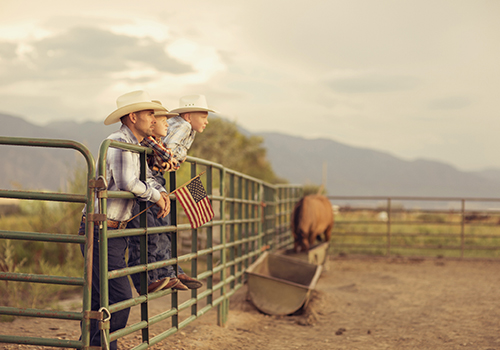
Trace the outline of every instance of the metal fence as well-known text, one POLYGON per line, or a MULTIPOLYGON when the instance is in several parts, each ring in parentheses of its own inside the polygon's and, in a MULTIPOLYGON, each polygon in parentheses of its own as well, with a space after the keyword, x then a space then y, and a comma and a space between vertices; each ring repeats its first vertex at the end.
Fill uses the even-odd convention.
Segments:
POLYGON ((472 258, 500 258, 500 198, 465 198, 443 197, 394 197, 372 196, 328 196, 336 211, 334 227, 331 240, 332 252, 336 254, 362 254, 394 256, 472 258))
MULTIPOLYGON (((90 311, 90 295, 93 242, 93 225, 107 213, 107 198, 135 198, 129 192, 107 191, 102 182, 94 180, 106 174, 105 160, 108 148, 113 147, 140 153, 142 166, 141 179, 145 178, 146 157, 151 150, 138 146, 107 140, 101 144, 96 174, 93 157, 84 145, 71 141, 0 137, 0 144, 48 147, 75 148, 84 155, 87 165, 87 190, 85 195, 74 194, 1 190, 0 197, 85 203, 88 209, 86 213, 93 213, 95 196, 99 201, 99 215, 87 217, 86 236, 26 232, 0 231, 0 239, 33 240, 85 244, 84 270, 81 278, 75 278, 4 272, 0 273, 0 280, 34 283, 46 283, 71 284, 84 287, 82 312, 76 312, 0 307, 0 315, 26 316, 70 319, 82 322, 82 340, 66 340, 6 335, 0 333, 0 342, 84 349, 89 349, 89 318, 99 318, 105 333, 105 347, 110 342, 140 331, 141 339, 133 349, 146 349, 180 330, 213 308, 217 307, 219 325, 226 324, 229 307, 229 298, 244 284, 246 268, 265 250, 276 250, 290 245, 293 241, 289 226, 291 212, 294 204, 302 196, 302 187, 297 185, 273 185, 205 160, 189 157, 184 167, 190 166, 190 177, 194 177, 204 169, 203 182, 216 213, 212 221, 195 230, 186 221, 173 196, 171 208, 171 226, 147 228, 145 224, 145 213, 141 215, 141 228, 108 231, 105 224, 100 231, 100 252, 107 252, 107 240, 114 237, 140 236, 142 248, 146 247, 147 234, 170 232, 172 239, 172 259, 111 271, 107 271, 107 254, 99 254, 100 269, 101 311, 90 311), (192 276, 204 281, 206 288, 190 291, 190 297, 182 301, 177 290, 164 290, 147 294, 146 277, 147 271, 170 265, 176 268, 178 263, 189 270, 192 276), (130 275, 135 273, 141 273, 141 290, 146 292, 125 301, 109 305, 108 294, 109 279, 130 275), (131 307, 140 307, 141 321, 111 333, 106 328, 107 315, 131 307), (171 303, 159 314, 151 315, 148 304, 152 301, 168 295, 171 303), (191 237, 191 251, 184 254, 179 254, 178 243, 181 235, 191 237), (161 325, 163 331, 155 336, 149 330, 156 325, 161 325)), ((171 192, 178 186, 177 173, 169 173, 168 186, 171 192)), ((141 262, 147 262, 147 249, 141 249, 141 262)))
MULTIPOLYGON (((85 244, 84 270, 81 277, 55 276, 7 271, 0 271, 0 280, 30 283, 48 283, 52 284, 82 286, 83 290, 82 311, 78 312, 0 306, 0 315, 25 316, 80 321, 82 328, 82 340, 69 340, 53 338, 46 338, 19 336, 4 334, 0 334, 0 342, 38 345, 69 348, 88 348, 89 340, 90 318, 99 317, 96 313, 91 313, 91 296, 90 292, 92 263, 93 226, 89 223, 85 236, 63 234, 40 232, 21 232, 0 230, 0 239, 25 240, 42 242, 85 244)), ((7 137, 0 137, 0 145, 8 145, 73 149, 82 154, 86 162, 87 170, 87 180, 88 184, 86 194, 82 195, 76 194, 42 191, 22 191, 0 190, 0 198, 13 198, 27 200, 51 201, 77 203, 84 203, 92 212, 94 208, 95 184, 95 165, 93 156, 85 146, 77 142, 68 140, 55 140, 7 137)))

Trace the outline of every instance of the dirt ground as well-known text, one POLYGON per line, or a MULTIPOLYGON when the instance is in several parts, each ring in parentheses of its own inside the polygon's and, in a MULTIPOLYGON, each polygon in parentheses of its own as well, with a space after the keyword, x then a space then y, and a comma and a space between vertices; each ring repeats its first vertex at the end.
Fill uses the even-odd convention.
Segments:
MULTIPOLYGON (((358 258, 349 257, 330 259, 318 282, 307 308, 297 315, 278 317, 261 314, 246 298, 246 285, 231 297, 227 326, 223 328, 216 325, 216 310, 213 310, 152 348, 156 349, 313 349, 469 349, 500 350, 500 261, 466 261, 435 259, 428 260, 400 258, 358 258)), ((18 318, 14 322, 0 324, 2 334, 22 334, 29 336, 39 335, 69 339, 79 339, 78 324, 74 322, 18 318)), ((140 341, 136 332, 119 341, 119 349, 129 349, 140 341)), ((150 314, 165 310, 165 299, 159 299, 151 305, 150 314)), ((42 349, 42 347, 0 344, 0 349, 42 349)), ((136 323, 139 319, 139 308, 133 308, 129 323, 136 323)), ((157 327, 152 329, 152 334, 157 334, 162 330, 157 327)))

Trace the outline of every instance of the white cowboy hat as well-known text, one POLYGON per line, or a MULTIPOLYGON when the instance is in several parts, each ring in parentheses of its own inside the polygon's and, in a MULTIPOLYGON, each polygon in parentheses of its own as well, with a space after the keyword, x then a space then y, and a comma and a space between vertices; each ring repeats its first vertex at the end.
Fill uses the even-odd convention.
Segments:
MULTIPOLYGON (((165 111, 155 111, 155 117, 160 116, 165 116, 168 118, 179 115, 177 114, 179 113, 175 113, 169 112, 165 107, 165 111)), ((156 100, 152 100, 152 102, 157 103, 162 106, 162 104, 160 101, 156 100)))
POLYGON ((167 110, 160 104, 153 102, 149 96, 145 91, 139 90, 137 91, 133 91, 120 96, 117 98, 116 103, 118 108, 107 117, 104 122, 105 125, 110 125, 115 123, 119 121, 121 117, 130 113, 144 110, 165 111, 167 110))
POLYGON ((205 96, 203 95, 197 94, 195 95, 191 95, 183 96, 180 100, 179 104, 179 108, 172 109, 170 112, 173 113, 179 113, 179 114, 191 112, 208 112, 219 113, 212 109, 208 108, 205 96))

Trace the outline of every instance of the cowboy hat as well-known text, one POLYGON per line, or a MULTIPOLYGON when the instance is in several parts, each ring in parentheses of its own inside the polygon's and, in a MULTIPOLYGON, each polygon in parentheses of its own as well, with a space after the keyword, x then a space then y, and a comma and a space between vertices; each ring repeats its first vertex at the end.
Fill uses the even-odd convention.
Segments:
MULTIPOLYGON (((168 118, 179 115, 177 114, 179 113, 175 113, 169 112, 166 108, 165 111, 155 111, 155 117, 165 116, 168 118)), ((162 106, 161 102, 157 100, 152 100, 152 102, 157 103, 162 106)))
POLYGON ((216 111, 208 108, 205 96, 203 95, 197 94, 195 95, 190 95, 184 96, 180 98, 179 107, 174 109, 169 112, 174 113, 179 113, 179 114, 191 112, 208 112, 219 113, 216 111))
POLYGON ((110 125, 118 122, 120 118, 130 113, 146 110, 163 111, 167 110, 160 104, 153 102, 145 91, 139 90, 137 91, 130 92, 120 96, 117 98, 116 103, 118 108, 107 117, 104 122, 105 125, 110 125))

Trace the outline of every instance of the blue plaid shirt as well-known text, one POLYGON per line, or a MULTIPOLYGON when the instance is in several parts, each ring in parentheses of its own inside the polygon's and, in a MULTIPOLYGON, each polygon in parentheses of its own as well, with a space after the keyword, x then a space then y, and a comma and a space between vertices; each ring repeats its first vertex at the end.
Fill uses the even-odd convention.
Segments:
POLYGON ((180 116, 176 116, 167 120, 169 124, 166 137, 163 138, 163 142, 167 148, 171 150, 175 158, 180 162, 184 162, 187 156, 187 153, 193 142, 197 131, 192 130, 191 124, 180 116))
MULTIPOLYGON (((140 201, 146 201, 157 202, 161 196, 159 190, 162 187, 155 184, 139 180, 140 172, 140 157, 138 153, 110 147, 107 152, 106 167, 106 178, 109 191, 127 191, 132 192, 140 201)), ((118 221, 123 221, 132 217, 132 209, 135 201, 131 199, 108 198, 107 203, 107 218, 118 221)), ((123 124, 119 130, 107 137, 108 139, 138 145, 140 144, 130 129, 123 124)), ((151 176, 149 168, 147 177, 151 176)), ((96 213, 98 207, 96 202, 96 213)))

